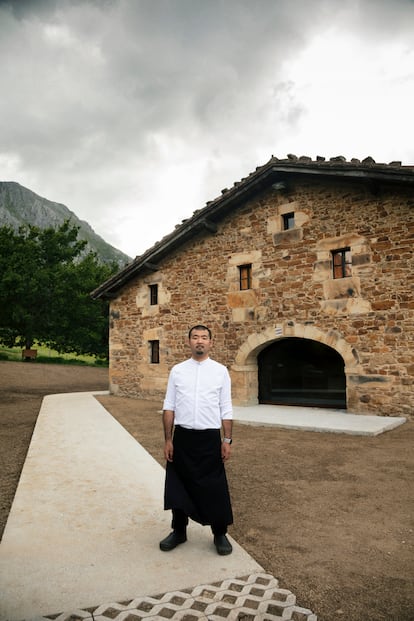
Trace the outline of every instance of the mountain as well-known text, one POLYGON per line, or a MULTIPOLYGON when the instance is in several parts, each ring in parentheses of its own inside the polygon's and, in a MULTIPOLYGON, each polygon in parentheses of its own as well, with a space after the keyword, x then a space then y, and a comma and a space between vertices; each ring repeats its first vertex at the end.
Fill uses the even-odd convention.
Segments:
POLYGON ((129 256, 112 246, 94 232, 90 225, 86 222, 81 220, 63 204, 53 202, 44 198, 15 182, 0 182, 0 226, 8 225, 17 231, 21 225, 32 225, 42 229, 51 227, 57 228, 66 220, 70 220, 71 224, 80 227, 78 235, 79 239, 87 240, 86 252, 92 251, 96 252, 98 259, 104 263, 116 262, 121 267, 132 260, 129 256))

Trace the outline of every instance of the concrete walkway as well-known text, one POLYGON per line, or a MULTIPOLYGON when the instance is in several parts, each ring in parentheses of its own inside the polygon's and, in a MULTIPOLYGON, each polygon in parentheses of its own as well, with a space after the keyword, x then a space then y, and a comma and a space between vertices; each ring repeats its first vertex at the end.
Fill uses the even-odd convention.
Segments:
MULTIPOLYGON (((49 395, 44 399, 13 504, 0 546, 0 621, 15 621, 51 618, 61 621, 88 619, 96 621, 154 619, 237 619, 244 615, 251 619, 300 619, 304 621, 316 621, 316 615, 300 607, 292 593, 278 588, 277 580, 264 572, 263 568, 233 540, 234 553, 225 557, 217 556, 209 528, 190 523, 188 541, 170 553, 160 552, 158 543, 170 530, 170 515, 162 510, 164 470, 103 407, 90 393, 49 395)), ((286 407, 276 411, 274 406, 259 406, 255 408, 235 408, 235 418, 247 424, 282 425, 287 416, 294 427, 309 428, 320 430, 338 431, 339 419, 354 423, 360 433, 363 418, 377 419, 318 410, 310 414, 308 407, 286 414, 286 407), (320 413, 320 424, 315 422, 320 413)), ((381 419, 382 423, 371 421, 370 432, 376 434, 386 424, 396 423, 395 419, 381 419)))
POLYGON ((370 415, 359 415, 350 413, 345 410, 335 410, 293 406, 259 405, 248 407, 234 407, 234 417, 238 422, 251 425, 270 426, 288 429, 296 429, 319 432, 344 433, 349 434, 375 436, 393 429, 406 422, 406 417, 389 417, 370 415))

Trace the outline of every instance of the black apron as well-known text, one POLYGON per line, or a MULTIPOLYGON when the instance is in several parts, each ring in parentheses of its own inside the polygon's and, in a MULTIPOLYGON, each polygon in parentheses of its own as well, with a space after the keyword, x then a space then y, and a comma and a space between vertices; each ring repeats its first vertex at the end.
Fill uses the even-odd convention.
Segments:
POLYGON ((224 466, 221 455, 221 435, 219 429, 191 430, 176 425, 174 433, 173 443, 174 447, 173 462, 167 462, 166 471, 164 503, 164 509, 179 509, 193 520, 203 525, 213 525, 217 524, 228 525, 233 524, 233 517, 227 480, 224 466))

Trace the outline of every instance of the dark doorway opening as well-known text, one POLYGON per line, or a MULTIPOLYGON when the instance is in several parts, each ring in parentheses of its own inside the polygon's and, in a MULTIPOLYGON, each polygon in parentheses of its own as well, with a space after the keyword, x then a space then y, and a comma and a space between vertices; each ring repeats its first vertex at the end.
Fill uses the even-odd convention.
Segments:
POLYGON ((294 337, 279 340, 260 352, 258 358, 259 380, 259 403, 268 404, 302 405, 312 407, 325 407, 346 408, 346 383, 343 358, 332 348, 313 340, 294 337))

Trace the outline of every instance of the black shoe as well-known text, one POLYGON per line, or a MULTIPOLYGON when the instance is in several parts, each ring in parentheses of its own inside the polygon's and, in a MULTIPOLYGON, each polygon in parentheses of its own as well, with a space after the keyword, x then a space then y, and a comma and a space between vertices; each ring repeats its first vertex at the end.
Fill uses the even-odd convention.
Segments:
POLYGON ((181 533, 176 531, 172 531, 167 537, 160 542, 159 546, 162 551, 168 551, 172 550, 180 544, 184 543, 187 540, 186 533, 181 533))
POLYGON ((232 546, 226 536, 227 535, 215 535, 214 538, 214 544, 219 555, 227 555, 232 553, 232 546))

